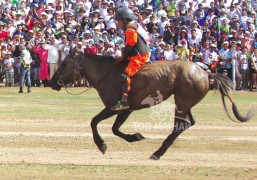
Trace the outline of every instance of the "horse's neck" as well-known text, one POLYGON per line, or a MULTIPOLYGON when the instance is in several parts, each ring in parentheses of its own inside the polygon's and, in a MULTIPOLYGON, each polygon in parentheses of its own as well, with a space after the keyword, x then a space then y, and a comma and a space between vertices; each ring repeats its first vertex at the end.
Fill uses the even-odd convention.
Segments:
MULTIPOLYGON (((85 75, 90 84, 94 86, 94 87, 98 87, 103 81, 104 80, 106 75, 113 69, 114 69, 114 63, 107 63, 109 62, 104 63, 97 60, 94 61, 94 59, 85 59, 87 60, 83 61, 82 65, 84 72, 83 74, 85 75)), ((104 59, 103 60, 104 62, 104 59)))

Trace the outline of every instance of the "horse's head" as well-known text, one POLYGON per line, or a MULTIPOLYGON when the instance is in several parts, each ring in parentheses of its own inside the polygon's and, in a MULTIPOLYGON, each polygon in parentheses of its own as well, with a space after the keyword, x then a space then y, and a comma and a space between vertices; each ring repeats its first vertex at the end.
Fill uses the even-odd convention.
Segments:
POLYGON ((80 64, 82 60, 83 56, 82 52, 80 51, 79 51, 76 47, 71 50, 70 54, 66 56, 66 57, 55 73, 51 80, 51 85, 52 89, 59 91, 63 85, 64 86, 67 85, 67 84, 72 82, 80 77, 80 64))

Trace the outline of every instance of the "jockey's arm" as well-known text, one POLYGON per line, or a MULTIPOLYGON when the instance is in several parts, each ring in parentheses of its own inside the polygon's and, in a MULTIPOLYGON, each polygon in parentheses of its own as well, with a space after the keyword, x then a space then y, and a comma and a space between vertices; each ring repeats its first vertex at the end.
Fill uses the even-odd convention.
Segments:
POLYGON ((127 59, 131 53, 135 44, 137 43, 138 35, 138 33, 132 28, 128 28, 125 32, 126 41, 125 43, 125 47, 123 53, 123 59, 127 59))

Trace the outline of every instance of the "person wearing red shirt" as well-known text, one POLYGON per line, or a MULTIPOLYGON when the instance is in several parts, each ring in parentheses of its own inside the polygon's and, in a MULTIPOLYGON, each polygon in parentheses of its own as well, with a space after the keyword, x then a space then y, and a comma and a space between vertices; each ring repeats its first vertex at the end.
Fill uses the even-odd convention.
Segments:
POLYGON ((1 20, 0 22, 0 39, 5 39, 7 35, 8 37, 9 33, 9 32, 4 30, 4 24, 1 20))

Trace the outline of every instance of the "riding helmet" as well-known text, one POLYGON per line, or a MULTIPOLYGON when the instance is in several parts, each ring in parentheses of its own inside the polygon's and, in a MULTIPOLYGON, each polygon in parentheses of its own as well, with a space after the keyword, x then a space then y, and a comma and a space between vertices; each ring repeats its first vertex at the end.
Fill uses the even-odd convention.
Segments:
POLYGON ((135 19, 135 16, 132 10, 127 7, 120 7, 122 8, 118 8, 115 14, 115 19, 116 21, 121 20, 127 19, 131 20, 131 21, 135 19))

